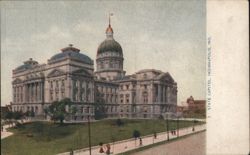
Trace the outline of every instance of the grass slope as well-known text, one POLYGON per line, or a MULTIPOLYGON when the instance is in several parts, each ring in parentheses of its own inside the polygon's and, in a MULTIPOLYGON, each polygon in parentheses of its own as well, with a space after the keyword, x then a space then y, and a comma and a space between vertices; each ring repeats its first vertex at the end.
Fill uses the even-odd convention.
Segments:
MULTIPOLYGON (((2 140, 1 141, 1 154, 8 155, 50 155, 68 151, 72 148, 72 149, 76 149, 88 147, 88 128, 87 123, 77 124, 65 124, 63 125, 46 122, 34 122, 20 126, 22 127, 14 128, 10 129, 11 132, 14 132, 14 135, 2 140)), ((135 129, 141 132, 141 136, 151 134, 155 131, 160 132, 166 131, 166 122, 163 120, 130 120, 126 119, 121 121, 123 121, 125 125, 118 127, 116 124, 116 120, 104 120, 96 122, 91 123, 91 136, 92 146, 98 145, 100 142, 105 143, 109 143, 113 141, 111 140, 117 141, 132 138, 132 134, 135 129)), ((179 127, 181 128, 194 125, 192 121, 179 121, 179 127)), ((169 130, 176 129, 177 124, 176 121, 169 121, 169 130)))

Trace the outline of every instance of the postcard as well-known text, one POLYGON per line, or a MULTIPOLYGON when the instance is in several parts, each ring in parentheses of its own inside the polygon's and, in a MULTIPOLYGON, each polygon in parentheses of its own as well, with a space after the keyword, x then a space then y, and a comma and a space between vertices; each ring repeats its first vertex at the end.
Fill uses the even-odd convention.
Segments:
POLYGON ((109 154, 132 155, 236 155, 244 155, 249 153, 249 93, 248 8, 247 1, 168 0, 150 1, 143 0, 129 1, 69 1, 1 1, 1 154, 6 155, 100 155, 109 154))

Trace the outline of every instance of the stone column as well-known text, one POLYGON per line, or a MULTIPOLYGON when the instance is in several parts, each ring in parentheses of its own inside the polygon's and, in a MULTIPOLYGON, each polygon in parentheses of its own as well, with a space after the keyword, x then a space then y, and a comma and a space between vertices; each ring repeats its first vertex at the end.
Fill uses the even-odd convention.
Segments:
POLYGON ((168 96, 169 100, 168 98, 169 101, 169 104, 172 104, 172 89, 173 88, 169 87, 169 91, 168 96))
POLYGON ((33 89, 32 91, 33 86, 31 82, 30 85, 30 89, 29 90, 30 98, 30 102, 32 102, 33 98, 33 92, 32 94, 33 89))
POLYGON ((40 102, 40 82, 37 82, 37 102, 40 102))
POLYGON ((29 102, 32 102, 32 84, 30 82, 29 87, 29 102))
POLYGON ((167 84, 166 93, 166 101, 168 105, 169 103, 169 86, 167 84))
POLYGON ((31 93, 32 89, 31 91, 31 82, 29 85, 29 104, 31 101, 31 97, 32 99, 31 93))
POLYGON ((29 89, 28 84, 26 84, 25 87, 26 87, 25 90, 25 101, 26 103, 29 102, 29 98, 27 97, 29 97, 28 92, 28 87, 29 89))
POLYGON ((21 103, 23 103, 24 99, 24 86, 22 84, 21 89, 21 103))
POLYGON ((27 99, 29 103, 31 99, 30 89, 31 85, 29 84, 28 83, 27 90, 27 97, 28 95, 27 99))
POLYGON ((85 90, 85 94, 84 92, 85 99, 85 103, 87 100, 87 90, 88 92, 87 88, 87 84, 86 80, 84 86, 85 90))
POLYGON ((163 95, 162 99, 164 100, 162 100, 165 105, 165 96, 166 92, 165 94, 166 90, 165 85, 163 85, 163 94, 161 95, 163 95))
POLYGON ((44 87, 44 82, 41 82, 41 93, 40 91, 41 95, 41 101, 44 102, 44 90, 45 92, 44 87))
POLYGON ((22 96, 22 102, 25 103, 25 84, 23 84, 22 89, 22 94, 23 98, 22 96))
POLYGON ((38 82, 37 85, 37 102, 40 102, 40 82, 38 82))
POLYGON ((38 101, 41 102, 41 86, 42 86, 40 81, 38 84, 38 101))
POLYGON ((18 103, 18 85, 16 88, 16 103, 18 103))
POLYGON ((35 86, 35 102, 39 101, 38 100, 38 83, 36 81, 35 86))
POLYGON ((153 102, 153 84, 151 83, 150 82, 149 87, 148 91, 149 89, 148 94, 148 104, 152 104, 153 102))
POLYGON ((15 89, 16 99, 16 103, 18 103, 18 87, 17 85, 15 89))
POLYGON ((92 102, 94 102, 94 92, 95 92, 94 88, 95 90, 94 86, 94 82, 92 82, 91 87, 92 87, 91 91, 92 95, 92 102))
POLYGON ((17 86, 17 103, 19 103, 19 86, 17 86))
POLYGON ((69 88, 72 88, 68 91, 70 91, 70 97, 73 102, 73 97, 74 93, 73 95, 74 91, 73 92, 74 88, 74 87, 72 78, 70 78, 70 83, 71 87, 69 88))
POLYGON ((53 93, 53 101, 56 101, 56 83, 53 79, 53 91, 52 89, 53 93))
POLYGON ((81 84, 80 80, 77 80, 78 85, 77 83, 78 87, 78 93, 77 91, 78 95, 78 101, 81 101, 81 84))
POLYGON ((158 84, 158 90, 157 99, 158 97, 157 102, 160 103, 161 101, 161 86, 162 85, 158 84))
POLYGON ((36 102, 36 83, 33 83, 33 102, 36 102))
POLYGON ((12 91, 12 100, 15 104, 15 88, 13 84, 12 91))

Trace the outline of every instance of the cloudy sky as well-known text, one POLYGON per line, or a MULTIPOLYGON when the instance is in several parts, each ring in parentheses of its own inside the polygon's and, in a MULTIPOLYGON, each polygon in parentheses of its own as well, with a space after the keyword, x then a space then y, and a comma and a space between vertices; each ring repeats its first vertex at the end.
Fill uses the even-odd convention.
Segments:
POLYGON ((9 1, 1 2, 1 105, 9 104, 11 100, 11 92, 12 70, 23 63, 27 59, 32 58, 36 60, 40 63, 46 63, 49 58, 71 43, 85 54, 95 60, 98 45, 105 39, 105 30, 108 24, 108 16, 109 12, 115 13, 112 17, 111 22, 114 32, 114 38, 121 44, 124 54, 124 69, 130 74, 142 69, 158 69, 171 74, 178 84, 178 103, 185 100, 191 95, 196 99, 205 99, 205 68, 206 36, 205 1, 199 0, 188 0, 141 1, 101 1, 28 1, 24 2, 18 1, 9 1))

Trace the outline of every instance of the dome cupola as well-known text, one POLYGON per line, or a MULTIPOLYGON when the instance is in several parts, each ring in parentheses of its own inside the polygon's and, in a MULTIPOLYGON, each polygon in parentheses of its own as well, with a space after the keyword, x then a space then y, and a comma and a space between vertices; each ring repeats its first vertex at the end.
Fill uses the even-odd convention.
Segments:
POLYGON ((106 38, 99 46, 97 50, 97 55, 105 52, 113 52, 117 53, 122 56, 123 54, 121 45, 113 38, 113 34, 114 32, 112 26, 111 28, 110 19, 109 17, 109 24, 106 30, 106 38))
POLYGON ((93 65, 93 60, 86 55, 81 53, 80 54, 80 49, 75 48, 72 44, 69 44, 69 46, 62 49, 61 48, 61 53, 56 54, 49 59, 48 61, 49 65, 51 63, 56 63, 66 59, 72 59, 86 64, 93 65))
POLYGON ((118 77, 122 77, 125 75, 125 71, 123 71, 123 51, 121 45, 114 39, 113 34, 114 32, 112 26, 111 28, 110 20, 110 16, 113 14, 110 14, 109 19, 109 24, 107 28, 106 29, 106 38, 99 46, 97 50, 97 56, 96 61, 97 67, 96 76, 100 78, 104 78, 108 80, 112 80, 117 78, 118 77))
POLYGON ((107 38, 113 38, 113 30, 110 24, 109 24, 108 28, 106 30, 106 34, 107 38))

